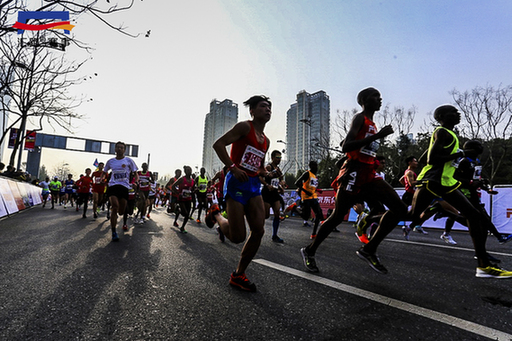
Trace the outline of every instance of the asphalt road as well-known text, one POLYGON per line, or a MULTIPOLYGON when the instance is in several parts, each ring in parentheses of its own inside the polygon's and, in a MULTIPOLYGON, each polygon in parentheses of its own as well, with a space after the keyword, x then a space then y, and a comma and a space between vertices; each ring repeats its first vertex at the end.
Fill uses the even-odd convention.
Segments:
MULTIPOLYGON (((132 226, 128 232, 120 232, 120 242, 111 244, 109 225, 102 213, 98 219, 81 219, 81 213, 59 207, 54 210, 38 206, 0 221, 0 340, 437 340, 512 340, 512 279, 476 279, 471 239, 466 232, 452 232, 458 246, 449 246, 439 239, 441 232, 431 230, 429 235, 411 234, 411 242, 403 241, 399 227, 380 245, 379 256, 390 272, 385 276, 374 271, 354 254, 360 245, 350 224, 340 225, 341 233, 333 233, 319 249, 316 257, 320 272, 316 274, 305 273, 299 249, 309 243, 310 228, 303 227, 299 219, 288 219, 281 224, 280 235, 286 243, 277 245, 270 240, 271 220, 267 220, 267 231, 256 259, 246 273, 258 288, 258 293, 243 292, 228 285, 229 276, 238 261, 241 245, 220 242, 214 229, 192 222, 188 225, 188 234, 182 234, 172 227, 172 217, 161 208, 154 211, 150 221, 141 226, 132 226)), ((487 243, 489 251, 502 261, 503 268, 512 269, 512 244, 499 245, 491 236, 487 243)))

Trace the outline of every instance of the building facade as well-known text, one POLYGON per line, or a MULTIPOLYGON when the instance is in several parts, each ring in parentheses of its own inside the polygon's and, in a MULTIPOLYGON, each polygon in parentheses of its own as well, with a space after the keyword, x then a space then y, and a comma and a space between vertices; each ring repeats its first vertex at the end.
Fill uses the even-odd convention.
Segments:
POLYGON ((325 157, 327 149, 324 148, 330 146, 330 100, 326 92, 321 90, 312 94, 303 90, 297 94, 295 103, 291 104, 290 108, 287 112, 286 135, 286 139, 287 159, 290 164, 288 172, 296 175, 299 170, 307 170, 309 161, 313 160, 318 162, 325 157))
POLYGON ((208 114, 206 114, 204 129, 202 166, 206 169, 211 178, 214 174, 222 169, 223 165, 212 147, 213 143, 226 132, 232 128, 238 121, 238 105, 231 100, 227 99, 220 101, 214 99, 210 104, 210 109, 208 114))

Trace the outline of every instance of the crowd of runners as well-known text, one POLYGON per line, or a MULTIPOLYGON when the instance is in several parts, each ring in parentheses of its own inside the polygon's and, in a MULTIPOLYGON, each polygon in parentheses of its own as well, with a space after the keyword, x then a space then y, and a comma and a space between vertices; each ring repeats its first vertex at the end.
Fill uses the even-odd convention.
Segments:
POLYGON ((224 166, 222 170, 209 179, 203 167, 196 176, 189 165, 177 170, 174 176, 164 185, 158 184, 147 164, 143 163, 140 171, 131 158, 124 156, 126 145, 119 141, 115 147, 116 157, 98 165, 94 172, 89 169, 75 181, 71 174, 65 179, 47 179, 39 184, 43 189, 43 208, 51 195, 51 210, 58 206, 82 210, 83 218, 87 218, 88 202, 92 201, 94 219, 104 209, 110 222, 113 242, 120 241, 117 231, 118 219, 122 218, 122 229, 127 230, 127 218, 135 213, 134 222, 141 225, 149 218, 153 207, 166 207, 168 212, 174 214, 174 227, 187 234, 186 225, 190 220, 216 228, 221 241, 229 240, 234 243, 244 243, 239 261, 229 280, 229 284, 248 291, 256 291, 256 286, 246 277, 245 272, 259 248, 264 232, 265 219, 270 218, 270 208, 273 212, 271 241, 278 243, 285 242, 278 235, 280 220, 291 211, 299 214, 308 225, 313 210, 314 219, 311 243, 299 250, 307 271, 319 272, 314 255, 330 233, 334 232, 352 207, 358 214, 356 238, 363 244, 355 253, 376 271, 386 275, 387 271, 377 255, 378 246, 400 221, 410 222, 403 226, 403 237, 408 240, 411 229, 427 235, 421 224, 431 217, 448 217, 446 229, 440 238, 448 243, 456 244, 449 232, 455 221, 468 227, 474 246, 477 263, 476 276, 490 278, 511 278, 512 272, 497 267, 498 260, 486 252, 486 240, 489 233, 493 234, 501 244, 511 239, 512 235, 503 235, 498 232, 480 201, 479 190, 485 190, 493 194, 482 177, 477 159, 483 148, 479 141, 469 141, 461 148, 453 129, 460 121, 460 115, 456 108, 450 105, 439 106, 433 116, 440 123, 432 135, 426 156, 426 165, 417 176, 418 159, 412 156, 407 159, 408 167, 401 181, 406 188, 402 199, 384 178, 385 159, 377 156, 380 141, 394 132, 390 124, 378 130, 373 119, 375 113, 381 108, 382 100, 379 91, 369 87, 358 94, 357 101, 363 109, 354 116, 347 135, 341 146, 346 156, 338 162, 339 174, 332 184, 336 192, 335 207, 325 219, 318 203, 318 164, 311 161, 308 169, 295 183, 301 198, 298 203, 285 207, 281 194, 286 186, 280 166, 281 154, 277 149, 271 153, 271 162, 265 166, 265 157, 271 143, 264 133, 264 129, 271 116, 271 102, 266 96, 253 96, 244 103, 249 109, 252 119, 238 123, 215 142, 213 148, 224 166))

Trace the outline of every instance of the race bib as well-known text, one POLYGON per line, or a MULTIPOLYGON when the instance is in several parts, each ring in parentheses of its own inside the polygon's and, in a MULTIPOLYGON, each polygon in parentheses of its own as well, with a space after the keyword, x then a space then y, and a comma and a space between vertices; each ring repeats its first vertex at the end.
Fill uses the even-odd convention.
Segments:
POLYGON ((94 183, 96 184, 100 184, 101 182, 101 177, 94 177, 94 183))
POLYGON ((311 178, 310 181, 310 187, 312 187, 317 188, 319 183, 318 179, 316 178, 311 178))
POLYGON ((207 186, 206 184, 200 184, 199 186, 199 190, 203 191, 206 190, 207 186))
POLYGON ((248 170, 253 172, 257 172, 259 168, 260 168, 265 155, 265 152, 261 151, 257 149, 252 146, 248 145, 245 150, 240 163, 240 166, 248 170))
POLYGON ((473 176, 473 180, 480 180, 481 178, 482 170, 482 166, 480 165, 476 166, 475 167, 473 176))
POLYGON ((181 195, 182 193, 182 198, 190 198, 191 196, 191 191, 187 189, 183 189, 181 195))
POLYGON ((277 189, 279 186, 279 178, 274 178, 272 179, 271 180, 271 185, 272 187, 277 189))
POLYGON ((122 170, 115 170, 117 171, 113 171, 112 175, 113 177, 116 181, 120 181, 127 180, 127 172, 122 170))
MULTIPOLYGON (((380 145, 380 140, 376 140, 365 146, 361 148, 360 152, 363 154, 368 155, 372 157, 376 157, 378 149, 379 149, 380 145)), ((373 136, 375 134, 367 133, 365 137, 373 136)))

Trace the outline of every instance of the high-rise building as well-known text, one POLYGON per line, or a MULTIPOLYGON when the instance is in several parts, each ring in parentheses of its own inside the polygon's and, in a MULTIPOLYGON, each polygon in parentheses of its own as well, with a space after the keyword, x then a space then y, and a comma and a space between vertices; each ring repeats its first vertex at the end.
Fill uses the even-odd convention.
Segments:
POLYGON ((304 170, 308 169, 309 161, 313 160, 319 162, 325 155, 330 142, 330 100, 325 91, 320 91, 310 94, 303 90, 297 94, 296 103, 291 104, 290 108, 287 112, 287 122, 286 139, 287 159, 290 164, 289 173, 296 174, 298 170, 304 170))
POLYGON ((221 102, 214 99, 210 104, 210 109, 208 114, 206 114, 204 130, 203 147, 203 152, 202 165, 210 176, 221 170, 224 165, 220 160, 212 147, 213 143, 226 132, 232 128, 238 122, 238 105, 232 102, 232 100, 226 99, 221 102))

